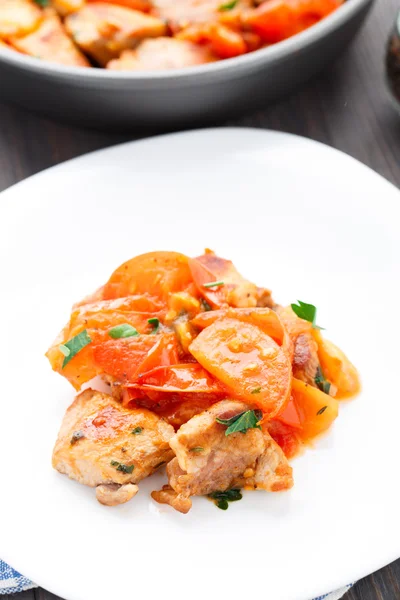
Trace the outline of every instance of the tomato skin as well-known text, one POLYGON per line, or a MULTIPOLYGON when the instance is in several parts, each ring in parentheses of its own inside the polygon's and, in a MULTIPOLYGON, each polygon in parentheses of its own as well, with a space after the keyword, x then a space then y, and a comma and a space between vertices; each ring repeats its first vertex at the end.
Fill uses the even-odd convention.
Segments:
MULTIPOLYGON (((122 6, 143 12, 149 12, 153 5, 147 0, 108 0, 108 3, 122 6)), ((96 2, 99 0, 86 0, 89 2, 96 2)))
POLYGON ((212 23, 209 27, 208 39, 209 39, 213 52, 222 59, 235 57, 246 53, 247 47, 240 33, 234 31, 228 27, 217 23, 212 23))
POLYGON ((191 324, 201 329, 207 327, 219 319, 224 318, 234 318, 244 322, 252 323, 257 326, 280 345, 282 345, 285 333, 284 329, 276 312, 268 308, 233 308, 229 307, 218 310, 204 312, 197 315, 192 319, 191 324))
POLYGON ((326 394, 317 388, 310 385, 300 380, 293 378, 292 383, 292 398, 297 410, 301 426, 299 434, 304 441, 312 439, 329 428, 338 415, 339 407, 339 402, 334 398, 326 394))
POLYGON ((270 44, 276 43, 292 36, 300 32, 316 23, 338 8, 342 4, 341 0, 266 0, 260 4, 257 8, 248 10, 242 17, 243 24, 259 35, 264 42, 270 44))
POLYGON ((360 390, 360 380, 357 370, 344 353, 334 344, 324 338, 318 330, 313 330, 312 334, 318 345, 318 356, 322 370, 325 376, 335 387, 337 391, 335 397, 339 399, 347 398, 356 395, 360 390))
POLYGON ((269 419, 276 415, 285 406, 289 399, 292 374, 290 360, 284 348, 279 346, 257 326, 230 318, 225 318, 217 321, 202 331, 188 349, 199 363, 225 386, 231 395, 261 409, 265 419, 269 419))
POLYGON ((224 286, 212 288, 203 287, 204 285, 213 282, 217 280, 214 274, 196 259, 189 259, 189 266, 193 280, 196 286, 198 293, 214 308, 220 308, 227 305, 226 298, 226 291, 224 286))
POLYGON ((158 342, 155 336, 146 335, 146 336, 133 337, 122 339, 109 339, 96 345, 93 352, 94 361, 99 373, 105 373, 120 382, 127 382, 134 381, 138 368, 145 360, 149 353, 158 342))
POLYGON ((268 432, 274 440, 282 449, 288 459, 293 458, 300 450, 302 446, 301 442, 295 430, 276 419, 273 419, 266 424, 268 432))
POLYGON ((104 373, 110 376, 122 385, 135 382, 140 375, 156 366, 174 364, 178 363, 177 344, 174 333, 163 333, 156 335, 143 335, 122 339, 107 339, 99 343, 94 343, 93 356, 98 375, 104 373))
POLYGON ((149 371, 143 373, 136 379, 137 383, 129 387, 136 387, 143 390, 150 390, 168 392, 201 393, 222 394, 223 390, 205 369, 196 363, 183 363, 167 366, 158 366, 149 371))
POLYGON ((294 399, 292 394, 288 403, 285 407, 275 418, 282 423, 294 429, 302 429, 302 423, 297 406, 294 399))
POLYGON ((147 293, 153 295, 166 302, 171 293, 185 290, 192 282, 192 278, 188 264, 188 259, 185 255, 175 252, 159 251, 140 255, 124 263, 113 272, 103 291, 103 299, 119 298, 137 294, 147 293))

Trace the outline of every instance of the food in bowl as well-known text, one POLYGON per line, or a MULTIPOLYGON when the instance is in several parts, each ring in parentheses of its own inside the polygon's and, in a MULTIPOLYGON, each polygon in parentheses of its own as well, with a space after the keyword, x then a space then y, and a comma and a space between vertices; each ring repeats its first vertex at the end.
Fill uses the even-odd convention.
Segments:
POLYGON ((0 45, 33 57, 65 65, 85 67, 99 67, 114 70, 134 70, 171 69, 207 63, 241 55, 281 41, 313 25, 338 8, 344 0, 227 0, 124 0, 112 0, 101 2, 90 0, 0 0, 0 45))
POLYGON ((292 469, 288 461, 311 440, 329 428, 338 415, 339 400, 355 395, 359 388, 358 372, 342 351, 324 337, 316 322, 316 306, 300 301, 285 307, 276 303, 268 289, 256 285, 242 277, 231 261, 220 258, 209 250, 194 260, 176 252, 153 252, 135 257, 117 268, 105 285, 73 307, 70 319, 47 353, 52 368, 67 379, 76 390, 92 385, 78 395, 66 412, 53 454, 53 465, 57 470, 82 483, 96 488, 97 499, 106 506, 128 502, 137 492, 139 482, 166 464, 169 484, 151 494, 153 499, 186 514, 192 506, 191 496, 210 496, 222 510, 228 508, 228 502, 241 499, 241 489, 276 492, 290 489, 293 484, 292 469), (108 394, 95 389, 98 376, 109 386, 108 394))

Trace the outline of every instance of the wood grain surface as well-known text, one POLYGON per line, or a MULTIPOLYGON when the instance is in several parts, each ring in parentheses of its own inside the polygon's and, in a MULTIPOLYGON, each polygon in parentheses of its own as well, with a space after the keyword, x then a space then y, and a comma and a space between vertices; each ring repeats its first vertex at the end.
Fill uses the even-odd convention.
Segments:
MULTIPOLYGON (((390 99, 384 80, 384 58, 387 38, 399 7, 399 0, 376 0, 375 6, 359 36, 331 67, 285 99, 274 105, 236 121, 219 124, 275 129, 309 137, 337 148, 353 156, 399 186, 400 182, 400 113, 390 99)), ((13 107, 0 105, 0 191, 32 174, 65 160, 93 150, 136 138, 132 135, 113 134, 75 128, 55 123, 13 107)), ((400 600, 400 560, 359 582, 346 594, 343 600, 400 600)), ((18 595, 18 600, 46 600, 57 599, 51 594, 39 588, 18 595)), ((5 600, 11 600, 12 596, 5 596, 5 600)))

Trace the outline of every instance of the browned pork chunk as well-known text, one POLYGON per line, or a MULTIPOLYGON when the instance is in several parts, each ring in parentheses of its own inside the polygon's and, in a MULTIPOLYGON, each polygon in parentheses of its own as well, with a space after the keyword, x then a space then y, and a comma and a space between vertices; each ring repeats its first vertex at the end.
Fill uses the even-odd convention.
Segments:
POLYGON ((51 0, 51 6, 63 17, 71 13, 81 9, 85 4, 85 0, 51 0))
POLYGON ((32 0, 0 0, 0 38, 7 38, 11 36, 20 35, 24 35, 32 30, 38 25, 41 18, 41 11, 37 4, 32 0))
POLYGON ((127 409, 108 395, 91 390, 87 390, 78 395, 66 412, 53 453, 53 467, 61 473, 65 474, 83 484, 97 488, 97 499, 104 504, 113 505, 125 502, 134 496, 137 491, 137 483, 154 472, 158 467, 170 460, 174 456, 168 442, 174 434, 174 428, 153 413, 145 409, 127 409))
POLYGON ((146 40, 141 43, 136 50, 125 50, 118 59, 113 60, 108 63, 107 68, 115 70, 145 70, 168 69, 181 68, 211 62, 216 59, 212 54, 207 47, 202 46, 186 41, 173 38, 163 37, 146 40))
POLYGON ((316 387, 315 379, 319 365, 318 352, 318 346, 311 333, 301 333, 297 338, 294 344, 294 352, 292 364, 294 377, 301 380, 310 385, 316 387))
POLYGON ((69 15, 65 21, 66 29, 81 49, 104 67, 109 61, 119 56, 123 50, 135 48, 143 38, 162 36, 166 34, 167 29, 165 24, 162 20, 135 10, 116 5, 98 2, 87 5, 80 10, 69 15))
MULTIPOLYGON (((218 0, 153 0, 154 12, 167 21, 174 32, 181 30, 193 24, 217 22, 222 16, 226 16, 227 12, 223 8, 225 3, 218 0)), ((239 15, 242 10, 251 6, 250 0, 237 0, 233 10, 229 12, 229 16, 233 19, 236 24, 239 19, 239 15)))
POLYGON ((25 36, 15 36, 10 39, 10 43, 19 51, 25 54, 46 60, 50 62, 72 66, 89 67, 90 64, 86 58, 74 44, 72 40, 67 36, 63 25, 57 13, 52 9, 47 9, 44 11, 44 17, 37 29, 25 36))
POLYGON ((166 466, 170 484, 160 491, 151 493, 157 502, 169 504, 181 512, 187 513, 191 506, 190 496, 205 495, 218 491, 224 491, 233 487, 244 487, 252 489, 265 489, 271 491, 277 491, 288 489, 293 486, 292 471, 283 453, 267 432, 254 428, 225 436, 226 426, 219 423, 215 419, 229 419, 249 409, 247 405, 239 401, 224 400, 214 405, 209 409, 194 417, 180 428, 170 441, 170 445, 177 456, 166 466))

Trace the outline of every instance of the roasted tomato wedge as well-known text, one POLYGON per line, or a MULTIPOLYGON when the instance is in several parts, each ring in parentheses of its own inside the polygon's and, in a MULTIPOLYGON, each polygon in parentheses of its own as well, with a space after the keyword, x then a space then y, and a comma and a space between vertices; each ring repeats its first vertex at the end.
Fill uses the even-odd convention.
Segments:
POLYGON ((215 379, 200 365, 195 363, 187 363, 168 366, 157 367, 144 373, 137 379, 137 384, 128 387, 138 387, 143 390, 149 389, 157 391, 170 392, 201 393, 205 394, 210 393, 223 393, 223 389, 219 385, 215 379))
POLYGON ((185 255, 175 252, 158 251, 145 254, 136 257, 121 265, 111 276, 103 291, 103 298, 108 299, 124 297, 134 294, 148 293, 166 301, 171 293, 185 290, 192 282, 192 278, 188 263, 188 259, 185 255))
POLYGON ((242 322, 236 319, 226 318, 217 321, 202 331, 191 345, 189 349, 198 362, 223 384, 232 395, 260 408, 263 412, 265 418, 272 418, 285 406, 290 396, 291 376, 291 365, 287 351, 254 324, 242 322))
POLYGON ((241 321, 251 323, 258 326, 265 333, 274 339, 278 344, 282 345, 285 332, 281 322, 276 312, 268 308, 226 308, 223 309, 205 312, 198 314, 191 322, 191 324, 201 329, 204 329, 216 321, 223 318, 235 318, 241 321))

